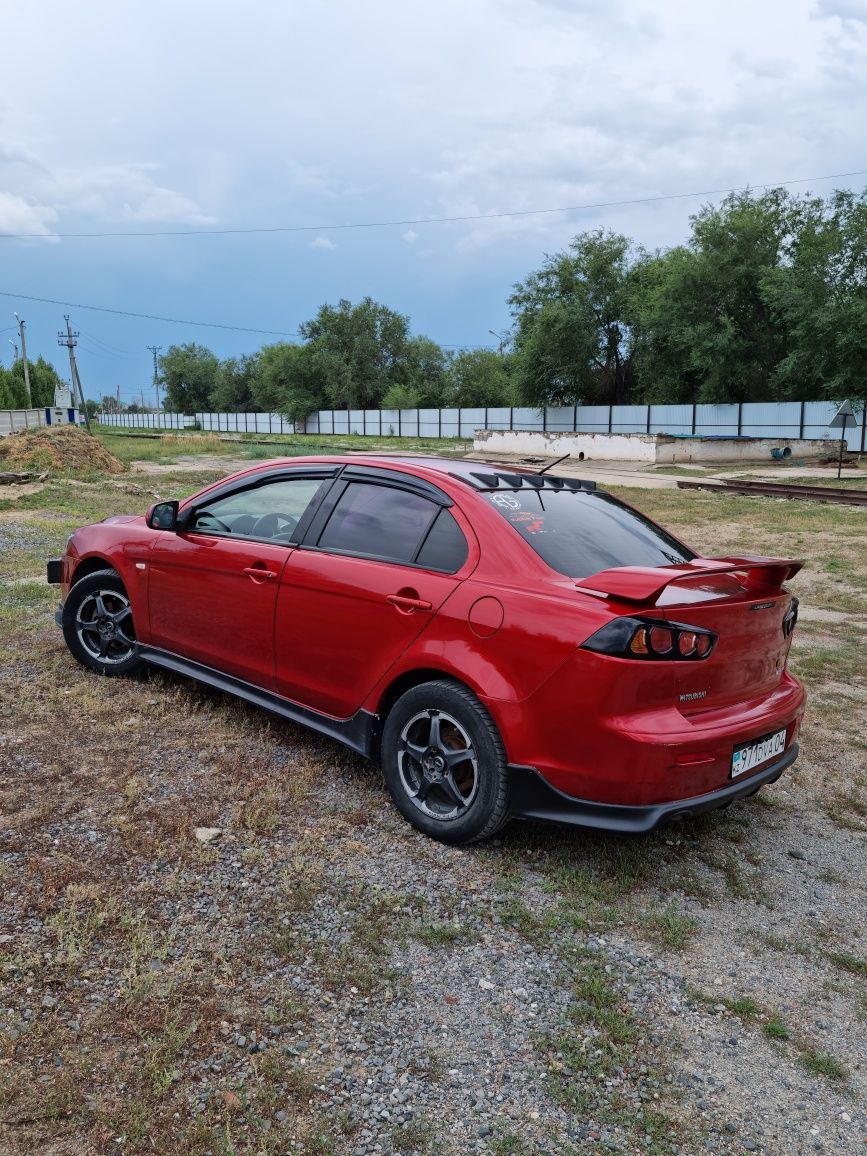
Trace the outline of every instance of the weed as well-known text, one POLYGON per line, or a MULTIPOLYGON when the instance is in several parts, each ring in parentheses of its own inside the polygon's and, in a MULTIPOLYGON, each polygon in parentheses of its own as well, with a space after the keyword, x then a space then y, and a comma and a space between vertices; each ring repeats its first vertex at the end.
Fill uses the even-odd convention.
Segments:
POLYGON ((740 997, 732 1000, 724 999, 721 1001, 731 1012, 740 1018, 745 1021, 750 1021, 756 1017, 760 1009, 756 1001, 751 997, 740 997))
POLYGON ((808 1044, 800 1044, 798 1048, 800 1061, 806 1069, 816 1074, 821 1074, 834 1081, 844 1081, 847 1075, 845 1068, 833 1057, 829 1053, 818 1050, 813 1046, 808 1044))
POLYGON ((391 1133, 391 1140, 395 1149, 400 1152, 436 1153, 442 1151, 442 1142, 437 1133, 436 1128, 432 1121, 424 1117, 419 1117, 407 1123, 393 1129, 391 1133))
POLYGON ((661 948, 672 950, 681 950, 698 934, 700 924, 698 920, 681 912, 672 904, 664 909, 648 913, 641 920, 642 931, 646 938, 661 948))
POLYGON ((823 953, 826 959, 839 969, 860 977, 867 977, 867 959, 855 955, 849 952, 825 951, 823 953))
POLYGON ((448 923, 432 923, 416 924, 409 928, 409 932, 413 937, 426 946, 432 948, 449 946, 463 939, 472 938, 472 934, 467 927, 458 924, 448 923))
POLYGON ((762 1026, 762 1030, 767 1037, 777 1040, 787 1040, 791 1038, 791 1032, 778 1013, 774 1012, 762 1026))

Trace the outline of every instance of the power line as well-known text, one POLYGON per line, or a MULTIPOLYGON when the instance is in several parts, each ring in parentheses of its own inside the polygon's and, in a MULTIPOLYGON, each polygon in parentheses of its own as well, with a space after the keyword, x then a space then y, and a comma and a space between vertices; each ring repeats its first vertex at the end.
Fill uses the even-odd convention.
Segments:
POLYGON ((844 179, 867 175, 867 169, 858 171, 776 181, 761 182, 743 186, 648 196, 628 199, 556 207, 437 217, 410 218, 334 224, 188 229, 141 231, 117 231, 50 233, 0 233, 0 239, 35 239, 48 237, 62 239, 143 238, 185 236, 213 236, 318 232, 468 222, 537 216, 630 206, 751 191, 756 188, 774 188, 820 181, 844 179))
POLYGON ((101 338, 85 329, 81 328, 81 333, 85 335, 98 345, 109 352, 118 356, 134 357, 138 359, 140 355, 132 351, 120 348, 105 342, 101 338))
MULTIPOLYGON (((1 296, 43 303, 47 303, 140 319, 153 320, 192 327, 203 327, 242 332, 287 337, 300 337, 301 333, 236 326, 218 323, 193 321, 90 305, 9 292, 0 290, 1 296)), ((478 349, 489 348, 485 345, 461 344, 447 344, 439 343, 443 349, 478 349)), ((117 354, 118 357, 137 357, 138 355, 117 354)), ((91 350, 97 357, 101 355, 91 350)))
POLYGON ((202 327, 283 337, 300 335, 296 332, 278 331, 202 321, 194 321, 91 305, 4 291, 0 290, 0 296, 14 298, 36 302, 52 304, 128 317, 151 320, 194 327, 202 327))

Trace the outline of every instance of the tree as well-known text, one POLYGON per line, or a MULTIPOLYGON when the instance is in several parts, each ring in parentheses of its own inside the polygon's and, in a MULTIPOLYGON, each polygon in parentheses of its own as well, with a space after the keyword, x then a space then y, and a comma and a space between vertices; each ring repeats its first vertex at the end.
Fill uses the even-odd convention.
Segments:
POLYGON ((630 338, 626 316, 631 265, 630 242, 626 237, 601 229, 576 235, 567 251, 548 258, 541 269, 516 286, 509 302, 515 322, 516 378, 520 397, 533 404, 568 404, 584 401, 627 401, 630 382, 630 338))
POLYGON ((285 414, 293 421, 303 420, 311 413, 326 406, 326 387, 316 356, 316 351, 309 345, 298 345, 287 343, 277 343, 263 348, 260 355, 259 371, 251 385, 253 400, 260 410, 285 414))
POLYGON ((26 395, 23 374, 19 376, 15 371, 15 366, 11 370, 0 365, 0 409, 22 408, 26 406, 26 395))
POLYGON ((775 318, 764 291, 769 276, 781 265, 790 232, 790 197, 784 190, 773 190, 757 198, 748 193, 732 194, 718 207, 706 206, 691 218, 692 234, 687 246, 644 258, 634 272, 630 297, 630 316, 637 376, 643 400, 665 402, 692 401, 719 402, 769 399, 777 366, 786 353, 786 332, 775 318))
MULTIPOLYGON (((65 386, 55 366, 39 355, 36 361, 29 364, 29 373, 32 403, 34 407, 45 407, 54 405, 56 388, 65 386)), ((23 365, 19 362, 21 373, 23 378, 23 365)))
POLYGON ((260 353, 225 360, 219 364, 215 385, 209 402, 214 411, 231 412, 252 412, 257 408, 252 391, 260 372, 260 353))
POLYGON ((387 391, 381 401, 380 409, 393 410, 414 409, 419 408, 420 404, 418 392, 411 386, 403 385, 392 385, 387 391))
POLYGON ((506 356, 497 351, 482 349, 473 351, 463 350, 452 359, 448 372, 448 405, 469 407, 494 407, 509 406, 513 404, 513 384, 509 369, 509 362, 506 356))
POLYGON ((322 381, 326 383, 328 403, 334 408, 377 408, 391 385, 407 383, 401 380, 408 358, 409 324, 406 317, 366 297, 356 306, 342 298, 337 307, 322 305, 315 318, 298 327, 312 351, 311 356, 322 381))
MULTIPOLYGON (((33 408, 41 408, 54 405, 56 388, 63 385, 62 379, 53 365, 40 356, 37 360, 28 362, 31 402, 33 408)), ((0 368, 0 383, 6 382, 0 385, 0 408, 24 408, 27 404, 27 395, 23 367, 23 361, 20 357, 10 369, 0 368)))
POLYGON ((216 385, 219 363, 217 357, 204 346, 191 343, 182 346, 172 345, 159 359, 160 378, 165 387, 165 400, 164 407, 167 411, 188 414, 208 410, 212 393, 216 385))
POLYGON ((790 399, 863 397, 867 371, 867 193, 837 192, 826 203, 820 199, 805 199, 793 206, 791 237, 785 262, 765 274, 761 292, 774 324, 786 335, 786 351, 774 367, 773 382, 777 395, 790 399))
POLYGON ((438 343, 424 336, 414 336, 407 341, 401 367, 395 372, 402 372, 406 387, 410 389, 416 398, 411 407, 438 407, 446 404, 445 396, 448 386, 448 368, 449 362, 445 352, 438 343))

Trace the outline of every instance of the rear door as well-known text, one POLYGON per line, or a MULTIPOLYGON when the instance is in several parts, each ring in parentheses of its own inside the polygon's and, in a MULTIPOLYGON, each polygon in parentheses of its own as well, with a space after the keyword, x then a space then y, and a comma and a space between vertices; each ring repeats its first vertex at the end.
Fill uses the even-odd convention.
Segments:
POLYGON ((347 470, 347 480, 336 484, 325 500, 301 549, 294 551, 282 573, 278 595, 275 640, 278 691, 306 707, 341 718, 349 717, 361 706, 373 686, 428 625, 472 564, 466 537, 444 502, 389 482, 352 479, 347 470))
POLYGON ((285 476, 266 481, 259 480, 215 497, 195 510, 185 531, 160 533, 151 553, 148 592, 152 642, 156 646, 269 690, 275 690, 273 629, 279 578, 293 549, 300 521, 324 484, 322 476, 285 476))

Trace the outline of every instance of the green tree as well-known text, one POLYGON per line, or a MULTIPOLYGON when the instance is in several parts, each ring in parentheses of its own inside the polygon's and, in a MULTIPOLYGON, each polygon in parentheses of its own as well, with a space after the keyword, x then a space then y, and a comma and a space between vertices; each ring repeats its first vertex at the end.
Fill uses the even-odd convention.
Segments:
POLYGON ((11 370, 0 365, 0 409, 23 408, 26 404, 26 396, 23 377, 16 374, 14 366, 11 370))
POLYGON ((164 408, 168 411, 189 414, 208 410, 212 394, 215 388, 219 369, 219 360, 207 347, 191 343, 184 345, 172 345, 159 359, 160 378, 165 388, 164 408))
POLYGON ((626 318, 631 266, 630 242, 626 237, 601 229, 576 235, 568 250, 548 258, 542 268, 515 286, 509 301, 515 323, 515 377, 520 398, 530 403, 540 405, 582 402, 622 402, 628 400, 630 381, 630 335, 626 318))
POLYGON ((785 336, 787 348, 773 370, 774 393, 790 399, 863 397, 867 377, 867 193, 837 192, 827 201, 805 198, 793 206, 791 235, 786 260, 765 274, 761 293, 774 323, 785 336))
POLYGON ((514 404, 513 383, 510 373, 508 357, 497 351, 481 349, 460 351, 451 361, 448 373, 448 405, 472 407, 497 407, 508 406, 514 404))
POLYGON ((283 413, 295 422, 301 420, 327 404, 325 381, 320 369, 315 350, 309 345, 298 345, 287 343, 278 343, 263 348, 260 355, 259 370, 251 385, 253 400, 260 411, 283 413))
POLYGON ((390 407, 394 408, 409 408, 413 407, 434 408, 446 404, 445 397, 448 386, 448 370, 449 360, 445 352, 438 343, 424 336, 414 336, 407 341, 401 365, 394 371, 402 373, 406 386, 412 390, 415 398, 411 407, 390 407))
MULTIPOLYGON (((32 403, 36 407, 54 406, 55 390, 65 384, 54 366, 40 355, 35 362, 31 362, 29 366, 29 373, 32 403)), ((23 365, 21 371, 23 378, 23 365)))
POLYGON ((381 401, 380 408, 390 410, 414 409, 420 406, 419 394, 412 386, 402 385, 392 385, 386 392, 381 401))
POLYGON ((687 245, 662 254, 644 257, 632 273, 629 314, 639 392, 642 400, 665 402, 699 401, 712 402, 763 400, 771 398, 778 364, 786 354, 787 334, 772 310, 765 291, 769 276, 780 267, 789 241, 791 225, 791 200, 784 190, 774 190, 758 197, 748 193, 732 194, 718 207, 707 206, 691 218, 692 234, 687 245))
MULTIPOLYGON (((34 408, 41 408, 54 405, 56 388, 63 385, 62 379, 53 365, 40 356, 36 360, 28 363, 30 385, 31 403, 34 408)), ((27 395, 23 367, 23 361, 20 357, 10 369, 0 368, 0 408, 24 408, 27 404, 27 395)))
POLYGON ((230 358, 220 363, 211 397, 210 404, 214 411, 231 412, 253 412, 257 407, 252 392, 260 371, 260 353, 235 358, 230 358))
POLYGON ((313 359, 322 380, 327 383, 328 404, 334 408, 377 408, 391 385, 408 383, 402 379, 408 356, 409 324, 406 317, 366 297, 356 306, 343 298, 336 307, 324 304, 314 318, 299 327, 311 350, 313 359))

